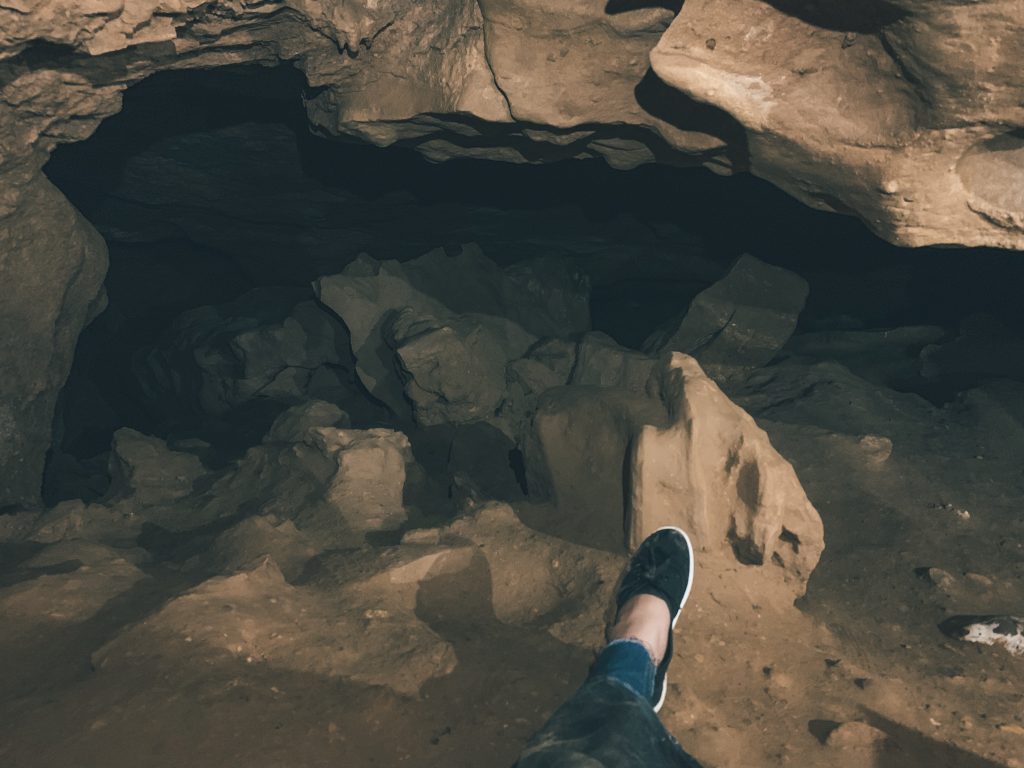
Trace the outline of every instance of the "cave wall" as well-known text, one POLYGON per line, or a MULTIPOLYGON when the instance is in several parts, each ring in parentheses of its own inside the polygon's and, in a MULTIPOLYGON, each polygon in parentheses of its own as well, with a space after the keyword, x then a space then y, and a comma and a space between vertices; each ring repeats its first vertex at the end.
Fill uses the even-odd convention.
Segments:
POLYGON ((387 145, 401 142, 435 160, 476 156, 518 162, 600 157, 619 169, 647 163, 704 164, 720 172, 752 171, 814 207, 857 215, 880 236, 899 244, 1024 245, 1024 87, 1014 75, 1023 53, 1019 0, 880 0, 859 4, 789 0, 576 0, 556 3, 551 0, 363 0, 345 3, 335 0, 8 0, 0 9, 0 266, 9 291, 0 343, 4 376, 0 505, 32 501, 56 395, 67 374, 77 334, 100 299, 104 245, 40 172, 57 144, 83 140, 106 117, 118 111, 123 90, 158 70, 293 62, 307 77, 306 111, 315 131, 387 145))
POLYGON ((653 162, 708 165, 723 172, 749 170, 815 207, 858 215, 876 234, 901 245, 951 244, 1020 248, 1024 242, 1024 88, 1016 74, 1024 52, 1020 0, 872 0, 854 5, 836 0, 635 0, 463 0, 339 2, 335 0, 127 0, 16 0, 0 9, 0 173, 6 179, 1 212, 16 205, 18 181, 30 177, 56 142, 80 139, 117 108, 122 89, 157 70, 251 62, 295 62, 311 85, 306 104, 311 124, 324 133, 357 137, 379 144, 409 143, 433 159, 483 157, 530 162, 571 157, 602 157, 618 168, 653 162))
POLYGON ((83 327, 104 307, 103 281, 107 266, 107 248, 102 238, 47 179, 37 175, 22 191, 22 204, 4 219, 0 232, 0 271, 7 289, 0 305, 0 363, 4 372, 0 380, 0 507, 16 504, 32 504, 38 499, 46 452, 51 442, 51 422, 58 395, 70 369, 76 341, 83 327))

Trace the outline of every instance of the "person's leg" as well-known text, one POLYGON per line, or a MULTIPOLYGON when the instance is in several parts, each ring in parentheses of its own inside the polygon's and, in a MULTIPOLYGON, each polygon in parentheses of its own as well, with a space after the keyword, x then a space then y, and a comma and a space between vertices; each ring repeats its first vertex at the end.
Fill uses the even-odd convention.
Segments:
POLYGON ((637 548, 617 594, 618 609, 615 624, 608 630, 608 643, 591 668, 588 678, 572 698, 560 707, 528 743, 515 768, 659 768, 664 767, 699 768, 697 762, 683 751, 655 714, 665 697, 667 665, 671 660, 671 631, 692 585, 692 549, 685 534, 675 528, 657 531, 637 548))

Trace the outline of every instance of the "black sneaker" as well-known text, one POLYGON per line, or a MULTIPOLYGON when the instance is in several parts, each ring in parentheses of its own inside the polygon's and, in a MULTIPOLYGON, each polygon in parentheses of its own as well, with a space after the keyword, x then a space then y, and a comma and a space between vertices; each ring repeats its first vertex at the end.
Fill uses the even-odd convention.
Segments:
MULTIPOLYGON (((655 595, 665 601, 672 617, 673 630, 691 590, 693 578, 693 550, 688 535, 679 528, 669 526, 658 529, 643 541, 634 552, 619 587, 616 597, 617 611, 632 597, 643 594, 655 595)), ((667 689, 667 670, 673 655, 672 630, 670 629, 666 651, 656 671, 654 690, 651 702, 655 712, 659 711, 664 702, 667 689)))

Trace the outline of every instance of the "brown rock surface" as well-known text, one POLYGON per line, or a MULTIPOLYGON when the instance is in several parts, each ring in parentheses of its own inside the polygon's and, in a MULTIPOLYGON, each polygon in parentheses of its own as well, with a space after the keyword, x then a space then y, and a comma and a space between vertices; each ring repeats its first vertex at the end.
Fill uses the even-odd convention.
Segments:
MULTIPOLYGON (((749 169, 817 207, 856 213, 880 234, 903 243, 950 242, 1019 246, 1021 241, 1019 86, 1015 70, 1020 19, 1015 0, 925 2, 907 0, 853 7, 741 0, 689 1, 673 20, 672 6, 527 0, 339 3, 335 0, 295 0, 254 4, 236 0, 215 7, 193 0, 165 3, 55 0, 44 4, 20 2, 0 10, 0 58, 8 67, 0 125, 13 140, 0 168, 26 180, 41 165, 35 153, 87 135, 101 119, 119 108, 119 91, 157 69, 206 68, 234 63, 296 61, 318 93, 306 104, 311 122, 327 133, 357 136, 381 144, 417 138, 420 150, 436 160, 462 156, 517 160, 602 156, 619 168, 664 159, 749 169)), ((8 212, 19 203, 16 192, 3 201, 8 212)))
POLYGON ((751 171, 817 208, 856 213, 878 234, 900 244, 959 243, 1020 248, 1022 231, 1021 178, 1024 147, 1021 131, 1021 85, 1016 73, 1020 57, 1020 6, 1015 0, 925 2, 906 0, 870 4, 767 2, 760 0, 689 0, 651 54, 652 69, 667 83, 697 101, 725 111, 741 124, 746 136, 751 171))
POLYGON ((249 664, 264 664, 295 671, 306 671, 390 688, 400 694, 415 695, 426 680, 450 673, 458 662, 450 646, 413 615, 418 578, 403 585, 390 579, 385 590, 360 582, 344 585, 339 593, 289 586, 273 559, 266 557, 236 574, 211 579, 172 601, 161 610, 100 648, 93 657, 93 664, 101 670, 142 663, 154 655, 183 653, 197 661, 207 654, 230 654, 249 664))
POLYGON ((627 459, 632 442, 646 424, 665 424, 665 410, 657 400, 619 388, 573 385, 550 390, 540 398, 524 448, 528 488, 533 499, 551 502, 558 508, 557 531, 567 536, 571 530, 583 543, 613 551, 625 552, 626 538, 624 515, 628 473, 627 459))
POLYGON ((115 498, 127 497, 140 506, 155 505, 189 495, 192 491, 194 481, 207 471, 195 455, 170 450, 164 440, 124 427, 115 433, 111 452, 110 467, 112 478, 111 496, 115 498))
POLYGON ((766 434, 748 414, 727 398, 693 358, 677 352, 670 357, 662 374, 661 393, 671 421, 667 429, 651 425, 641 428, 632 450, 629 522, 630 541, 633 547, 660 526, 676 525, 691 533, 696 548, 712 554, 725 554, 749 565, 778 566, 801 594, 824 548, 823 526, 817 511, 810 503, 790 463, 777 453, 766 434))
POLYGON ((707 165, 720 170, 750 170, 814 207, 857 215, 880 235, 898 244, 1024 245, 1024 138, 1018 77, 1020 15, 1017 0, 927 3, 911 0, 846 8, 748 0, 692 0, 672 21, 672 7, 514 0, 340 3, 335 0, 285 0, 274 3, 112 0, 16 2, 0 9, 0 271, 18 299, 5 305, 0 360, 15 346, 38 350, 27 370, 19 362, 0 393, 2 504, 34 501, 55 393, 66 375, 71 345, 98 296, 104 247, 39 172, 56 145, 86 139, 103 119, 119 110, 122 90, 159 70, 295 62, 316 92, 305 101, 309 121, 324 133, 358 137, 381 146, 405 140, 434 161, 471 156, 520 162, 599 157, 620 169, 652 162, 707 165))
MULTIPOLYGON (((6 287, 4 299, 0 304, 0 363, 4 372, 0 380, 0 507, 17 503, 37 503, 45 453, 50 443, 53 415, 58 393, 67 378, 79 332, 103 306, 102 282, 107 266, 107 250, 101 237, 45 178, 37 177, 20 188, 0 180, 0 197, 12 199, 20 194, 22 204, 7 216, 0 215, 0 274, 6 287)), ((6 139, 0 118, 0 143, 6 139)))
POLYGON ((802 277, 782 268, 769 265, 747 254, 740 257, 726 276, 696 296, 683 316, 675 319, 648 339, 645 346, 651 353, 683 352, 696 358, 707 373, 718 382, 763 366, 771 361, 793 333, 808 293, 808 284, 802 277))

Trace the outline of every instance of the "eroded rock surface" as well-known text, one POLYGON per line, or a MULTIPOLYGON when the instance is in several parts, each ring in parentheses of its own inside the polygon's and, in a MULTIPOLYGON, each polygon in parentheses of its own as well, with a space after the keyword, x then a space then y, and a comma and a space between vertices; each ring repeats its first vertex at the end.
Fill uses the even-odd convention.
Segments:
POLYGON ((83 622, 93 617, 111 600, 131 589, 147 576, 138 566, 139 550, 118 549, 86 541, 71 541, 53 545, 24 564, 30 575, 36 576, 0 590, 0 605, 12 633, 27 643, 42 629, 58 629, 83 622))
POLYGON ((191 494, 194 481, 207 471, 195 455, 170 450, 163 440, 126 428, 115 432, 110 461, 112 480, 111 495, 115 497, 127 497, 140 506, 147 506, 171 501, 191 494))
POLYGON ((343 326, 301 289, 265 288, 252 291, 224 306, 203 306, 185 313, 174 321, 160 344, 137 355, 133 366, 144 390, 153 402, 166 401, 170 419, 182 413, 221 416, 254 401, 275 401, 290 404, 321 397, 343 402, 355 389, 348 338, 343 326), (176 414, 172 402, 180 409, 176 414))
POLYGON ((281 668, 343 678, 370 685, 385 686, 400 694, 415 695, 426 680, 451 672, 457 662, 453 649, 414 616, 409 603, 419 581, 411 581, 404 589, 393 587, 381 593, 367 585, 352 585, 335 593, 289 586, 273 559, 264 556, 256 564, 235 574, 211 579, 172 601, 159 612, 108 643, 94 654, 93 662, 101 672, 127 665, 142 664, 159 654, 187 655, 198 661, 211 654, 229 654, 251 664, 266 664, 281 668))
MULTIPOLYGON (((1016 0, 927 3, 909 0, 845 8, 745 0, 694 0, 673 15, 674 7, 592 3, 558 7, 531 0, 342 3, 332 0, 208 3, 186 0, 164 3, 17 2, 0 10, 0 180, 0 235, 6 243, 1 271, 16 295, 5 308, 2 350, 13 374, 5 383, 0 421, 4 483, 0 503, 35 502, 47 426, 78 333, 100 300, 103 246, 40 173, 48 156, 58 144, 83 140, 120 107, 123 89, 160 70, 294 62, 314 90, 304 102, 310 123, 329 135, 356 137, 381 145, 405 142, 435 161, 463 157, 535 162, 560 159, 603 158, 619 169, 654 162, 707 165, 721 171, 749 170, 817 208, 859 215, 877 234, 901 244, 1024 245, 1024 139, 1017 68, 1020 15, 1016 0), (27 342, 35 352, 30 369, 16 362, 27 342)), ((294 365, 275 382, 290 392, 304 375, 294 365)))
POLYGON ((651 353, 683 352, 696 358, 706 372, 719 382, 765 365, 778 353, 794 331, 808 293, 807 281, 792 272, 763 262, 749 255, 743 255, 726 276, 696 296, 685 313, 651 336, 644 345, 651 353))
MULTIPOLYGON (((82 328, 100 312, 106 300, 101 287, 107 266, 107 249, 101 237, 50 182, 39 175, 27 183, 14 179, 2 182, 0 196, 12 203, 16 197, 20 204, 0 217, 0 271, 8 291, 0 309, 0 358, 5 372, 0 383, 0 505, 37 503, 45 455, 51 439, 52 422, 58 394, 69 373, 76 341, 82 328)), ((0 117, 0 137, 5 130, 0 117)))
POLYGON ((416 421, 425 426, 447 423, 467 423, 493 417, 504 398, 506 387, 506 365, 526 353, 536 339, 510 320, 483 316, 462 316, 446 322, 427 316, 417 316, 412 311, 402 311, 394 320, 391 331, 395 352, 402 369, 409 378, 405 386, 406 394, 413 404, 416 421))
POLYGON ((634 546, 655 530, 666 525, 677 525, 693 535, 695 547, 710 553, 727 552, 744 564, 777 566, 801 593, 824 548, 824 532, 820 517, 808 499, 790 463, 775 451, 767 435, 748 414, 727 398, 693 358, 677 352, 668 359, 661 379, 661 392, 671 423, 666 429, 646 425, 636 438, 631 457, 630 542, 634 546))
POLYGON ((503 271, 471 243, 452 257, 439 248, 409 262, 379 262, 367 256, 355 260, 341 274, 318 279, 316 287, 320 300, 343 320, 349 330, 357 372, 367 390, 400 417, 414 416, 424 426, 494 419, 505 396, 508 364, 525 355, 539 337, 566 337, 589 329, 588 286, 565 264, 520 264, 503 271))
POLYGON ((1022 148, 1019 83, 1015 75, 1020 27, 1019 8, 1015 0, 927 3, 907 0, 857 5, 784 3, 755 0, 688 0, 651 55, 652 68, 665 82, 694 99, 725 111, 741 124, 747 139, 751 170, 808 203, 827 210, 854 211, 878 234, 905 245, 951 242, 1020 248, 1021 226, 1020 188, 1022 148), (966 49, 984 58, 985 67, 974 67, 966 49))

